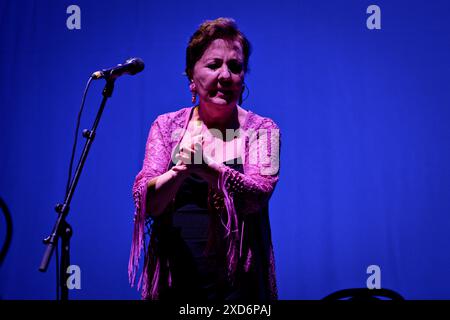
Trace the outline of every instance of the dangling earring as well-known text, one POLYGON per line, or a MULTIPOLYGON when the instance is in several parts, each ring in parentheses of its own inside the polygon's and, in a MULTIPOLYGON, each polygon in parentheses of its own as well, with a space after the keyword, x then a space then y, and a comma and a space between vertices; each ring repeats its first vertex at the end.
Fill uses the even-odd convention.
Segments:
POLYGON ((192 104, 195 104, 196 102, 197 96, 196 98, 197 94, 195 88, 195 84, 193 80, 190 80, 189 88, 192 94, 192 99, 191 97, 192 104))
POLYGON ((248 98, 249 94, 249 90, 245 83, 244 82, 242 86, 242 90, 241 94, 239 98, 239 105, 241 106, 243 102, 244 101, 248 98), (247 94, 244 99, 243 96, 245 89, 247 89, 247 94))

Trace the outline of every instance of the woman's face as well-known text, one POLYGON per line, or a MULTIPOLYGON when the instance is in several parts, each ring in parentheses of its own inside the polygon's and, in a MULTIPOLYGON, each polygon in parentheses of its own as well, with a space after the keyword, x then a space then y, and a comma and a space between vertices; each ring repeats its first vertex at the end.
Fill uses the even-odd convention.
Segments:
POLYGON ((244 57, 241 44, 236 40, 215 39, 208 47, 200 59, 196 62, 193 72, 193 83, 191 83, 191 90, 194 89, 199 96, 201 104, 218 108, 227 107, 234 107, 237 103, 241 93, 244 80, 244 72, 243 68, 244 62, 244 57))

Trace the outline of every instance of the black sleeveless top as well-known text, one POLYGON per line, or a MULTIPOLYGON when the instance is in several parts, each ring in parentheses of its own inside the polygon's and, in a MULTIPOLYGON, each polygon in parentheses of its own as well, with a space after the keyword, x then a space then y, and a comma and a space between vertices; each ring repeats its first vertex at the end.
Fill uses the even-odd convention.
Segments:
MULTIPOLYGON (((173 272, 172 277, 173 289, 171 293, 171 298, 183 300, 213 300, 221 301, 238 299, 242 298, 242 290, 236 287, 231 287, 226 280, 226 256, 225 241, 220 241, 219 245, 207 250, 208 232, 219 232, 210 228, 210 213, 208 209, 208 183, 198 176, 193 174, 184 180, 176 195, 172 217, 172 249, 173 272)), ((243 172, 241 157, 223 163, 238 171, 243 172)), ((223 239, 225 234, 216 234, 216 239, 223 239)))

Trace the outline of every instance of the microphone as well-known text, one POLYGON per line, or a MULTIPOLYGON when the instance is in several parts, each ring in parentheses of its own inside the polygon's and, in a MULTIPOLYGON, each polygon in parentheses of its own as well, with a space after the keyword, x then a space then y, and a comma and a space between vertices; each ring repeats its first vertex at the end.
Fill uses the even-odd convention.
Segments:
POLYGON ((107 80, 114 80, 119 77, 125 74, 134 75, 140 72, 144 69, 144 63, 142 59, 138 58, 130 58, 122 64, 118 64, 117 66, 107 69, 100 70, 93 73, 91 76, 94 80, 102 79, 103 78, 107 80))

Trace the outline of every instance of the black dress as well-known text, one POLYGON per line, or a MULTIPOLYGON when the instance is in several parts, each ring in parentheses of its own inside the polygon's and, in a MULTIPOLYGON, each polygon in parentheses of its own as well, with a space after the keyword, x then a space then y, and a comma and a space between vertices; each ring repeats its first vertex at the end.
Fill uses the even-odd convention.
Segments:
MULTIPOLYGON (((243 281, 237 281, 233 286, 227 281, 226 258, 226 247, 224 239, 224 229, 219 221, 219 226, 213 227, 212 219, 221 219, 217 217, 212 217, 208 205, 208 183, 195 175, 190 175, 182 184, 177 194, 174 205, 171 230, 166 241, 171 269, 172 286, 161 294, 161 300, 206 301, 216 301, 245 300, 250 298, 250 292, 243 281), (216 240, 211 243, 211 237, 216 240)), ((240 158, 225 162, 225 164, 240 172, 244 171, 240 159, 240 158)))

